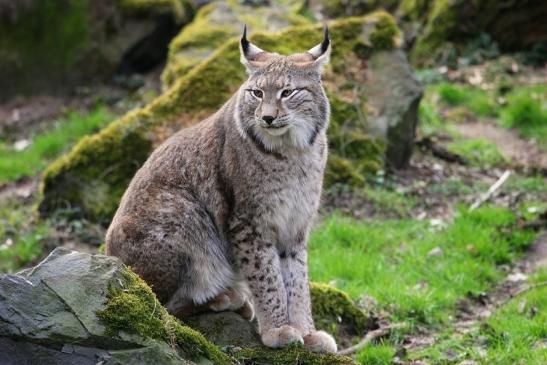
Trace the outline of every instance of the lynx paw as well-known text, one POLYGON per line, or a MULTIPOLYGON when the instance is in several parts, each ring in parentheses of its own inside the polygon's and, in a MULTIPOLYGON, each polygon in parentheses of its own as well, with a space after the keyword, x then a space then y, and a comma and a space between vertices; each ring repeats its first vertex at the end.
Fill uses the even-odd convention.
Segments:
POLYGON ((337 353, 337 346, 335 341, 332 336, 327 333, 323 331, 315 331, 304 337, 304 346, 308 349, 313 352, 324 353, 337 353))
POLYGON ((254 318, 254 310, 252 304, 248 301, 246 301, 241 308, 237 309, 236 313, 240 314, 243 318, 251 322, 254 318))
POLYGON ((251 303, 240 295, 240 294, 232 289, 220 294, 207 303, 208 308, 213 311, 217 312, 226 311, 234 311, 239 314, 244 318, 251 321, 254 317, 254 311, 251 303))
POLYGON ((280 327, 271 329, 266 331, 262 333, 261 338, 264 345, 271 348, 279 348, 284 347, 291 343, 295 343, 298 342, 302 344, 305 343, 299 331, 291 326, 285 325, 280 327))

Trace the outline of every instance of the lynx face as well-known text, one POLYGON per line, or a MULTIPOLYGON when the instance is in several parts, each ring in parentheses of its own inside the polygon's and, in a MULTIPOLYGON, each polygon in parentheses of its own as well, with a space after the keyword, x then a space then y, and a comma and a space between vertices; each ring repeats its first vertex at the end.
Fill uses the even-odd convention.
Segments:
POLYGON ((321 70, 328 61, 330 50, 330 42, 325 31, 325 40, 319 45, 304 53, 285 56, 264 51, 248 42, 244 33, 241 43, 241 61, 246 66, 249 77, 240 89, 237 96, 237 107, 235 111, 235 119, 239 130, 244 137, 249 138, 269 150, 278 150, 288 147, 303 149, 312 145, 318 134, 326 129, 329 117, 329 104, 321 83, 321 70))

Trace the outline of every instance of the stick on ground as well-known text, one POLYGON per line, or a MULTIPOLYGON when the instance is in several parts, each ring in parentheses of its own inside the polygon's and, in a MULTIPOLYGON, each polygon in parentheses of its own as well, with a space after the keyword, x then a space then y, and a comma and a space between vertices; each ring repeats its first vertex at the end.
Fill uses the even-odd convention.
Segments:
POLYGON ((339 351, 338 354, 343 355, 349 355, 355 353, 363 348, 369 343, 376 339, 381 337, 387 335, 391 330, 404 327, 404 324, 394 324, 383 327, 377 329, 369 332, 365 335, 359 343, 355 345, 339 351))
POLYGON ((490 187, 486 193, 482 194, 480 198, 477 200, 470 206, 469 211, 472 211, 479 207, 482 204, 491 198, 496 191, 505 183, 510 176, 511 175, 511 171, 510 170, 506 170, 498 180, 490 187))

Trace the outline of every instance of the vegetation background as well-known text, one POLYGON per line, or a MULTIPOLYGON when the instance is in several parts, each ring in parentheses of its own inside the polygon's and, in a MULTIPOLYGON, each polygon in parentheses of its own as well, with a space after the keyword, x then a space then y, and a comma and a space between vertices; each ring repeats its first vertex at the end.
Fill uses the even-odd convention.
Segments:
MULTIPOLYGON (((99 253, 107 224, 129 179, 157 141, 207 115, 226 99, 244 76, 237 60, 237 36, 243 23, 249 24, 255 42, 267 49, 294 51, 320 37, 319 24, 330 23, 335 53, 325 79, 333 110, 330 132, 331 150, 322 207, 310 241, 310 273, 312 281, 326 283, 345 292, 377 327, 394 327, 352 355, 360 364, 546 364, 547 358, 547 21, 546 1, 431 0, 228 0, 224 1, 144 0, 89 1, 83 0, 0 0, 0 273, 13 273, 38 263, 57 246, 92 253, 99 253), (400 85, 387 91, 376 86, 400 85)), ((358 341, 365 333, 349 336, 337 334, 347 346, 358 341)))

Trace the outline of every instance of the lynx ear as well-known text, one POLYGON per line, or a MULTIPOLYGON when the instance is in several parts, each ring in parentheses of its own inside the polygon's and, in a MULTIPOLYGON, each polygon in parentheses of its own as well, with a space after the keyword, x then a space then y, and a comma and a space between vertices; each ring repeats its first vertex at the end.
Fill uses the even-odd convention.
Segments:
POLYGON ((265 63, 259 59, 263 56, 268 53, 248 41, 246 36, 247 28, 245 24, 240 44, 240 60, 242 64, 247 68, 247 72, 251 73, 255 71, 265 63))
POLYGON ((330 58, 331 48, 331 42, 329 36, 328 26, 325 24, 323 34, 324 32, 324 37, 322 42, 316 46, 306 52, 311 55, 314 60, 312 63, 315 68, 319 71, 321 71, 325 65, 329 62, 330 58))

